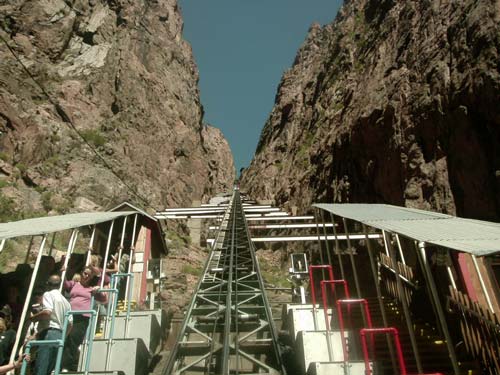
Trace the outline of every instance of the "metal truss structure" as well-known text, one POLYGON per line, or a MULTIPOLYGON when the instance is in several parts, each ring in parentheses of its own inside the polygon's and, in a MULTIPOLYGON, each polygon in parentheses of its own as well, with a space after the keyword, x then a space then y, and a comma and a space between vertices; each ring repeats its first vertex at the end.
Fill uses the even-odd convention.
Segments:
POLYGON ((176 343, 172 351, 163 375, 220 374, 224 375, 235 374, 285 374, 277 341, 277 337, 253 245, 250 236, 239 191, 236 187, 226 209, 202 275, 187 312, 176 343))

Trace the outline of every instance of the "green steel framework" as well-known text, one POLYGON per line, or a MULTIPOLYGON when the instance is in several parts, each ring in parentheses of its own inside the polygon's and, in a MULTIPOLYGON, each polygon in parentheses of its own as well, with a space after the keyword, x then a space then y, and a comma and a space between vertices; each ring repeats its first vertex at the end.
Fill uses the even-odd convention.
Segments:
POLYGON ((177 340, 162 375, 221 374, 285 374, 277 340, 277 336, 255 253, 246 222, 239 190, 235 188, 228 207, 225 213, 207 262, 185 317, 177 340))

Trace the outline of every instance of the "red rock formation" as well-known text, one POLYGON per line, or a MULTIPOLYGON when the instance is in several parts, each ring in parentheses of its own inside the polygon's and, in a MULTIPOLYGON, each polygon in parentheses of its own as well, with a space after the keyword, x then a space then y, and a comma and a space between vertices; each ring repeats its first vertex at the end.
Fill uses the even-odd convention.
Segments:
POLYGON ((278 90, 275 106, 263 130, 256 154, 250 166, 243 174, 242 184, 255 198, 274 199, 280 204, 309 207, 312 202, 384 202, 457 214, 462 216, 497 220, 500 216, 500 77, 499 61, 500 35, 500 1, 451 1, 431 0, 414 2, 386 0, 353 0, 346 2, 333 23, 324 27, 313 25, 290 70, 285 73, 278 90))
POLYGON ((167 205, 187 205, 232 185, 234 174, 231 152, 221 133, 202 124, 203 110, 199 100, 198 73, 189 45, 182 38, 182 21, 176 0, 140 1, 107 0, 35 1, 16 0, 0 3, 1 34, 27 69, 52 98, 60 104, 59 110, 33 81, 4 43, 0 42, 0 171, 1 203, 13 203, 18 211, 65 211, 83 209, 79 204, 84 198, 104 207, 128 199, 144 205, 103 163, 71 128, 69 120, 87 141, 102 154, 116 172, 155 207, 162 208, 167 205))

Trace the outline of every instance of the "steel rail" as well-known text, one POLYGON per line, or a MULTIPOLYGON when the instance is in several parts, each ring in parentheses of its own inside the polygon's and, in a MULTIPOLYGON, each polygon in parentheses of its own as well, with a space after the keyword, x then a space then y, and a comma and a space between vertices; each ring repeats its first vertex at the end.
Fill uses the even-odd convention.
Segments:
MULTIPOLYGON (((226 308, 225 313, 224 339, 223 340, 222 365, 222 375, 229 375, 230 369, 230 341, 232 329, 231 325, 232 319, 232 289, 233 279, 234 257, 236 234, 236 208, 233 201, 233 204, 231 210, 231 217, 232 221, 231 226, 231 238, 229 246, 230 250, 229 257, 229 265, 227 283, 226 308)), ((240 197, 235 196, 235 200, 240 197)))
MULTIPOLYGON (((180 355, 179 355, 181 344, 185 338, 187 329, 191 319, 191 316, 197 301, 197 294, 203 284, 205 275, 206 275, 211 263, 219 237, 225 233, 223 231, 219 231, 214 242, 208 259, 204 267, 202 275, 198 281, 195 294, 192 299, 186 313, 186 316, 182 324, 174 346, 170 354, 169 359, 161 375, 168 375, 173 374, 174 368, 176 364, 180 364, 179 362, 180 355)), ((228 214, 230 207, 229 205, 222 219, 221 228, 223 227, 224 219, 228 214)), ((211 355, 213 352, 213 347, 211 347, 210 352, 206 354, 211 355)), ((176 373, 180 373, 182 371, 176 371, 176 373)), ((205 374, 209 374, 206 370, 205 374)))
POLYGON ((224 216, 204 269, 188 309, 176 342, 166 366, 163 371, 163 375, 206 375, 219 374, 226 375, 254 373, 273 375, 285 374, 271 312, 245 216, 242 199, 236 187, 224 216))

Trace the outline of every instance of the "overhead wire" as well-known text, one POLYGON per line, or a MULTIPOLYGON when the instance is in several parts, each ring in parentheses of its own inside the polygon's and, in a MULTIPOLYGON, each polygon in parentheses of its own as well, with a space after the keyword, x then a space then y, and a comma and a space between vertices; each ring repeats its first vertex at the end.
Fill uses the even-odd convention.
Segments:
MULTIPOLYGON (((15 59, 30 78, 46 97, 49 102, 53 105, 57 113, 65 124, 73 131, 75 132, 82 141, 97 157, 102 163, 104 167, 110 171, 125 187, 131 194, 137 198, 148 207, 156 211, 157 209, 152 205, 148 199, 143 196, 124 179, 113 167, 98 151, 81 133, 76 127, 73 122, 64 109, 57 100, 53 99, 45 88, 34 76, 20 58, 1 33, 0 34, 0 38, 15 59)), ((4 30, 2 26, 2 31, 7 32, 4 30)))

